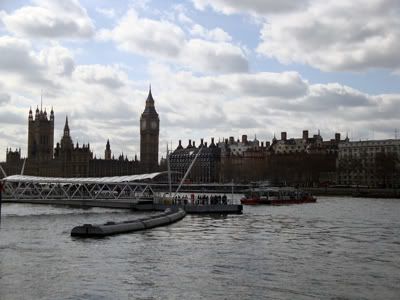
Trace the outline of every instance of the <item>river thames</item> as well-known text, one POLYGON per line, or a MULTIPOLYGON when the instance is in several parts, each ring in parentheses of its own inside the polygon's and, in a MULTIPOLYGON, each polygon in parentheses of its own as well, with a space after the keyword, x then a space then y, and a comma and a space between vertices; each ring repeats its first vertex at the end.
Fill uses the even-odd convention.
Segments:
POLYGON ((244 207, 244 215, 212 216, 189 215, 181 221, 168 226, 140 232, 113 236, 100 239, 88 239, 72 238, 69 233, 74 226, 86 223, 99 223, 132 219, 145 214, 125 211, 96 208, 86 210, 73 208, 23 204, 3 204, 0 234, 0 300, 15 299, 400 299, 400 200, 388 199, 368 199, 344 197, 319 197, 317 203, 287 206, 268 206, 244 207))

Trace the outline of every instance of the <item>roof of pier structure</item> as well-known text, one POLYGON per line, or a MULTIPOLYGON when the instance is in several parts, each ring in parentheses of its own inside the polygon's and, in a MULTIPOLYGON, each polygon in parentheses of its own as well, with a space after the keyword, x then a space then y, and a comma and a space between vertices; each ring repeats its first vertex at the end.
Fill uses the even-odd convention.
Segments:
POLYGON ((142 181, 147 180, 151 180, 155 178, 160 175, 166 174, 169 172, 155 172, 157 173, 142 174, 122 176, 104 177, 76 177, 72 178, 54 177, 43 177, 23 175, 13 175, 3 178, 3 181, 14 182, 24 182, 47 183, 69 183, 73 184, 82 183, 91 183, 95 184, 108 183, 122 183, 142 181))

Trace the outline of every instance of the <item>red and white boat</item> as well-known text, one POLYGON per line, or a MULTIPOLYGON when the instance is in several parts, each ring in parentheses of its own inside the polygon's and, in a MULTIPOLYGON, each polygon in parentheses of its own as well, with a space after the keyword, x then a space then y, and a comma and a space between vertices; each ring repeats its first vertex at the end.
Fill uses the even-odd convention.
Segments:
POLYGON ((311 203, 316 202, 316 198, 310 194, 301 190, 292 188, 280 188, 269 187, 265 188, 257 188, 249 190, 245 192, 245 196, 241 200, 241 204, 246 205, 257 205, 261 204, 270 205, 283 205, 294 204, 311 203))

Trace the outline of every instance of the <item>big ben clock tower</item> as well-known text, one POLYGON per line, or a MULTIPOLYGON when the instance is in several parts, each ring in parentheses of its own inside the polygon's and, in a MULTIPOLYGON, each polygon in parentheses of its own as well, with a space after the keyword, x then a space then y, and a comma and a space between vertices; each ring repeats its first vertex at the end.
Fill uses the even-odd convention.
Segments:
POLYGON ((141 116, 140 121, 140 158, 142 170, 145 173, 150 173, 158 171, 158 159, 159 137, 159 118, 158 114, 155 109, 154 102, 151 91, 151 87, 150 86, 148 96, 146 102, 145 109, 141 116))

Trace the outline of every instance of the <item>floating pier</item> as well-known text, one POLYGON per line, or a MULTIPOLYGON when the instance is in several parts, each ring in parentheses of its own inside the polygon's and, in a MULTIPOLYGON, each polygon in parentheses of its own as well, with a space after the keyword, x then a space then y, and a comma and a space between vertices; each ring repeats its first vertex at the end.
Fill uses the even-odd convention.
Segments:
POLYGON ((71 232, 71 236, 88 237, 102 237, 116 234, 125 233, 143 230, 166 225, 173 223, 182 219, 185 217, 186 213, 183 209, 166 209, 163 213, 143 218, 128 221, 118 222, 108 222, 104 224, 100 225, 85 224, 81 226, 74 227, 71 232))

